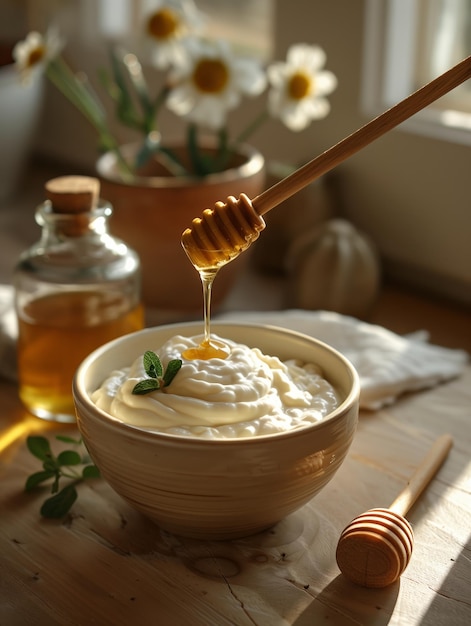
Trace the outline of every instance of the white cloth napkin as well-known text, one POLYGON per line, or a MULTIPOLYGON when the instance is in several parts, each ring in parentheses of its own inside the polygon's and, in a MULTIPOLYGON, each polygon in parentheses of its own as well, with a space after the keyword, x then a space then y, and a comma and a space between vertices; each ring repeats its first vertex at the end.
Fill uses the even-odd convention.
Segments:
POLYGON ((465 350, 454 350, 427 343, 428 335, 424 330, 409 336, 400 336, 382 327, 360 321, 354 318, 327 311, 288 310, 271 312, 238 312, 224 313, 216 317, 220 320, 261 323, 279 326, 300 332, 314 337, 332 346, 348 358, 355 367, 360 377, 360 407, 366 409, 375 410, 394 402, 398 396, 406 392, 427 388, 460 375, 468 362, 469 356, 465 350))

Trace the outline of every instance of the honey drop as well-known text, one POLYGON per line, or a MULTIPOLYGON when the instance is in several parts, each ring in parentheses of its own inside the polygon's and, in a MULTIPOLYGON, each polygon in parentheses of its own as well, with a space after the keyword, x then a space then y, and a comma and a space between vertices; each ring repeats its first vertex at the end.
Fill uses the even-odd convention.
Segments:
POLYGON ((182 355, 186 360, 194 360, 198 359, 207 360, 214 358, 226 359, 230 353, 230 349, 228 345, 220 341, 212 340, 208 341, 204 340, 199 346, 185 350, 182 355))

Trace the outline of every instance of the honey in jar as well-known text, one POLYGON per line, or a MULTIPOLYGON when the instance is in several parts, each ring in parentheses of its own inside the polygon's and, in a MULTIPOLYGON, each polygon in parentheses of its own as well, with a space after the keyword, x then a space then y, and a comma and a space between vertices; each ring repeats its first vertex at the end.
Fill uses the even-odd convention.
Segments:
POLYGON ((95 178, 68 176, 49 181, 46 185, 46 201, 39 206, 36 212, 36 221, 42 228, 41 239, 21 256, 14 272, 15 302, 18 321, 18 374, 20 400, 29 411, 40 418, 63 422, 73 422, 75 418, 71 386, 74 374, 81 361, 98 346, 121 335, 141 329, 144 325, 144 316, 140 298, 140 264, 137 254, 122 241, 112 236, 108 230, 108 222, 113 208, 105 201, 99 199, 99 183, 95 178))

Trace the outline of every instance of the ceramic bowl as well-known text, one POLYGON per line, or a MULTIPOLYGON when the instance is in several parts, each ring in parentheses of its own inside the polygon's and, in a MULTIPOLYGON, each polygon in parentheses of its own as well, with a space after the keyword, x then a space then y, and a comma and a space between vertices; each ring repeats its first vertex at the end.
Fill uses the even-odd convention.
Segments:
POLYGON ((299 430, 257 437, 229 440, 207 440, 152 432, 123 423, 96 407, 90 395, 114 369, 128 366, 151 346, 158 347, 175 334, 197 335, 202 333, 201 323, 174 324, 146 329, 114 340, 97 349, 82 362, 76 374, 73 385, 78 427, 92 458, 111 487, 134 507, 157 523, 162 529, 185 536, 202 539, 227 539, 245 536, 267 529, 306 503, 330 481, 344 460, 355 433, 358 416, 359 383, 357 374, 347 359, 326 344, 299 333, 272 326, 215 322, 212 327, 215 333, 282 359, 295 358, 321 365, 324 377, 340 392, 341 404, 322 421, 299 430))

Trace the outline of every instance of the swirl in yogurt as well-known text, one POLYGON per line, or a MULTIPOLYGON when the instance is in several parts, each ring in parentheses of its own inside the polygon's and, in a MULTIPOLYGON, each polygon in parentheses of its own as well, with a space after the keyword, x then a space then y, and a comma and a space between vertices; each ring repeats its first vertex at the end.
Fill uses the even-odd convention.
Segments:
MULTIPOLYGON (((224 343, 230 347, 230 354, 225 358, 183 360, 182 367, 169 386, 144 396, 132 394, 133 387, 146 377, 142 357, 137 358, 129 368, 113 371, 91 398, 98 407, 123 422, 154 431, 212 439, 250 437, 278 433, 303 427, 321 420, 338 406, 339 402, 336 391, 314 364, 303 364, 293 360, 282 362, 278 357, 265 355, 258 349, 224 339, 224 343)), ((180 358, 186 351, 199 346, 203 336, 188 337, 177 335, 155 350, 165 369, 170 360, 180 358)))

